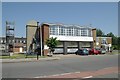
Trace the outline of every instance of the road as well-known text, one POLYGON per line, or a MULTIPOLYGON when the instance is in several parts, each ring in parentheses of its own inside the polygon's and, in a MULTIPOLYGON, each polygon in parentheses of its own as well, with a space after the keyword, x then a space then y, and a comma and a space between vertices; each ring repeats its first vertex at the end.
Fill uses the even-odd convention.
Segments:
MULTIPOLYGON (((89 56, 76 56, 66 57, 68 58, 64 57, 60 57, 62 58, 59 60, 45 61, 29 62, 12 63, 3 63, 2 66, 3 73, 2 76, 4 78, 38 78, 43 76, 47 76, 59 74, 63 74, 64 75, 66 73, 88 72, 99 71, 103 69, 107 69, 108 67, 109 71, 113 71, 117 70, 113 68, 119 67, 118 66, 118 55, 91 55, 89 56), (110 70, 111 69, 113 70, 110 70)), ((106 77, 109 77, 109 74, 113 74, 113 78, 116 77, 118 77, 116 72, 114 75, 114 71, 113 73, 105 74, 107 75, 106 77)), ((101 75, 97 75, 97 77, 101 77, 101 75)), ((101 72, 103 72, 102 74, 104 75, 104 71, 101 72)), ((102 76, 104 77, 106 76, 102 76)))

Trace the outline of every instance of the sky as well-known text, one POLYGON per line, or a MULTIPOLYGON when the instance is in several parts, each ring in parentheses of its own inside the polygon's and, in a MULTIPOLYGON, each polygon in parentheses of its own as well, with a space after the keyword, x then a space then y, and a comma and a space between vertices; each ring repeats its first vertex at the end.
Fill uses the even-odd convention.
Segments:
POLYGON ((2 5, 2 28, 3 36, 5 36, 5 21, 15 21, 15 36, 20 37, 26 37, 26 24, 31 20, 35 20, 41 23, 45 22, 50 23, 56 23, 69 24, 82 25, 80 26, 86 25, 90 25, 94 28, 100 29, 106 34, 110 32, 115 33, 113 34, 118 35, 118 3, 116 2, 3 2, 2 5))

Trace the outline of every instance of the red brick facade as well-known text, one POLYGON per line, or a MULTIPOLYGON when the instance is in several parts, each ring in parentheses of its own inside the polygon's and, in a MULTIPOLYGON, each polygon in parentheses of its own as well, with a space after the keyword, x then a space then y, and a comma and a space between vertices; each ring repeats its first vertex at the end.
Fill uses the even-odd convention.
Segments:
POLYGON ((93 39, 93 46, 95 49, 96 45, 96 29, 92 29, 92 33, 93 39))
POLYGON ((43 55, 47 55, 49 51, 47 50, 49 49, 45 49, 46 41, 49 37, 49 25, 45 24, 43 24, 42 27, 42 36, 43 48, 43 55))

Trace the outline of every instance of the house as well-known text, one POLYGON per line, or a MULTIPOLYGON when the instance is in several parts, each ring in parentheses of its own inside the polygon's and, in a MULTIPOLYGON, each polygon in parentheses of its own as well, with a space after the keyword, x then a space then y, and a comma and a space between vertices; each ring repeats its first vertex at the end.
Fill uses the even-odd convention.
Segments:
MULTIPOLYGON (((14 43, 14 45, 13 46, 9 46, 9 52, 17 53, 21 53, 25 51, 26 51, 26 38, 20 37, 15 37, 15 39, 13 40, 9 40, 10 43, 14 43)), ((6 38, 4 37, 0 37, 0 45, 1 43, 0 47, 0 51, 1 51, 5 52, 6 48, 6 38)))

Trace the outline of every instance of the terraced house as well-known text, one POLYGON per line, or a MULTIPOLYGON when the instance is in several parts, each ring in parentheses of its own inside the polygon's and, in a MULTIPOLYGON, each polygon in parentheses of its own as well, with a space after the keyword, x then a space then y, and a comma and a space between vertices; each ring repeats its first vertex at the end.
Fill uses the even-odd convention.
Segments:
POLYGON ((41 50, 41 54, 43 55, 47 55, 49 53, 49 49, 46 44, 46 40, 49 38, 53 37, 55 38, 56 36, 59 41, 60 41, 59 45, 55 48, 55 52, 53 53, 64 53, 62 54, 74 53, 77 49, 82 48, 95 48, 97 47, 106 46, 105 48, 109 50, 111 46, 112 43, 111 38, 112 37, 96 37, 96 28, 93 28, 89 26, 72 25, 59 24, 55 23, 41 23, 39 26, 39 23, 33 20, 31 20, 26 26, 26 30, 27 46, 27 50, 28 54, 30 52, 34 52, 37 47, 38 49, 38 46, 41 50))

